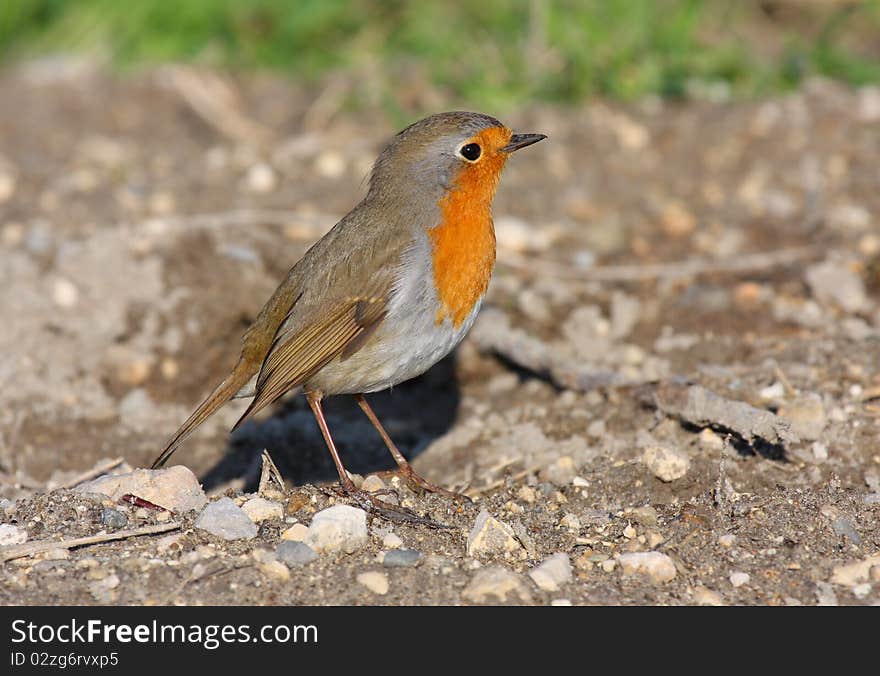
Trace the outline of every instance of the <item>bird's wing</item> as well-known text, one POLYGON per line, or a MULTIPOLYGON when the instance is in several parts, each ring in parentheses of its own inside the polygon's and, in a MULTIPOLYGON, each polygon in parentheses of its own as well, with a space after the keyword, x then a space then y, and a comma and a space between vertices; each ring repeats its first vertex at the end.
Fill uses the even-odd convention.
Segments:
MULTIPOLYGON (((316 313, 314 319, 304 325, 289 327, 287 321, 283 322, 263 363, 257 379, 254 399, 233 429, 237 428, 246 419, 274 401, 291 389, 301 385, 311 376, 337 356, 346 358, 358 350, 384 319, 393 283, 393 276, 388 268, 382 268, 363 288, 363 292, 349 296, 329 305, 328 310, 316 313)), ((301 311, 295 303, 290 313, 301 311)))

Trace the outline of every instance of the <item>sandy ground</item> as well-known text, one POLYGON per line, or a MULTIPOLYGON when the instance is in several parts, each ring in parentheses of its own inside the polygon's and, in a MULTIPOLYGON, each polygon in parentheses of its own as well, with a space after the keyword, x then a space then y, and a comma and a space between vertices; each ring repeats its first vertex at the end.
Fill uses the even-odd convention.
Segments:
MULTIPOLYGON (((0 566, 0 602, 7 604, 415 604, 502 603, 565 604, 875 604, 880 602, 880 308, 880 198, 877 169, 880 90, 852 91, 819 81, 789 96, 758 102, 618 105, 597 102, 574 108, 532 108, 504 121, 519 130, 544 132, 551 138, 510 161, 495 204, 500 259, 485 312, 458 352, 422 377, 372 399, 387 428, 422 474, 474 497, 473 505, 415 493, 385 477, 405 506, 451 527, 439 530, 370 518, 368 539, 351 553, 324 554, 304 565, 273 563, 283 533, 339 500, 332 491, 335 472, 302 397, 291 397, 229 437, 244 402, 233 402, 180 450, 174 460, 193 469, 209 496, 230 496, 240 504, 258 489, 261 449, 267 449, 287 483, 268 497, 282 506, 252 537, 227 542, 195 526, 197 512, 170 514, 60 487, 104 460, 122 458, 114 471, 148 465, 178 424, 236 360, 239 336, 283 275, 311 243, 358 200, 371 162, 393 128, 378 113, 354 112, 283 80, 260 76, 230 83, 174 68, 116 80, 86 66, 36 63, 0 75, 0 486, 4 544, 70 539, 122 528, 105 510, 119 511, 127 528, 173 521, 180 530, 16 558, 0 566), (501 550, 467 546, 482 509, 504 524, 501 550), (385 553, 398 547, 420 552, 413 566, 389 567, 385 553), (529 573, 546 558, 559 554, 553 580, 529 573), (687 400, 707 391, 715 405, 687 400)), ((377 437, 351 400, 332 400, 328 418, 351 471, 364 475, 394 466, 377 437)))

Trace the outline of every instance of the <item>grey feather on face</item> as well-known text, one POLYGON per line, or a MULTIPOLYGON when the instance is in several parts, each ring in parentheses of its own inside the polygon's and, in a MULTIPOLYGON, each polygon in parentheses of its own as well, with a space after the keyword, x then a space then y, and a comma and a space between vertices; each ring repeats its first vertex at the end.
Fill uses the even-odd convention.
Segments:
POLYGON ((504 126, 499 120, 484 114, 460 111, 453 111, 429 116, 407 127, 394 136, 384 149, 374 165, 371 174, 368 198, 382 199, 384 193, 408 200, 429 201, 435 204, 449 187, 462 161, 455 153, 462 143, 484 129, 504 126))

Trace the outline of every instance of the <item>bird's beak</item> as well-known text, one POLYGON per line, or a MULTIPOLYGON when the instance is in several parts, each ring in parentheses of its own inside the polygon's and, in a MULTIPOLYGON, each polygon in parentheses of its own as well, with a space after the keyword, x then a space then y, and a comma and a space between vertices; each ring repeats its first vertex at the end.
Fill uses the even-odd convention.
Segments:
POLYGON ((538 142, 548 137, 543 134, 514 134, 511 138, 509 143, 501 149, 504 152, 510 153, 538 142))

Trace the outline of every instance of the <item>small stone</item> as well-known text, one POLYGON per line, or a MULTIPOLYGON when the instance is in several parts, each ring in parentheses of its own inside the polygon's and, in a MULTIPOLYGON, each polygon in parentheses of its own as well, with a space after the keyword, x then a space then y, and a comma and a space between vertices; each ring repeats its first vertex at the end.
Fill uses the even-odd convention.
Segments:
POLYGON ((658 526, 658 514, 656 509, 649 505, 644 505, 630 510, 629 514, 633 519, 637 523, 644 526, 658 526))
POLYGON ((548 481, 556 485, 563 486, 570 484, 576 474, 576 468, 572 457, 567 455, 560 457, 550 465, 540 472, 540 476, 542 480, 548 481))
POLYGON ((357 575, 357 581, 373 593, 377 595, 384 595, 388 593, 389 589, 389 582, 385 573, 378 571, 367 571, 357 575))
POLYGON ((682 237, 691 233, 695 228, 697 223, 695 217, 682 202, 676 201, 669 201, 664 207, 661 216, 661 226, 664 232, 671 237, 682 237))
POLYGON ((841 261, 826 261, 807 267, 805 277, 813 295, 819 302, 834 304, 849 313, 854 313, 866 308, 869 303, 862 278, 841 261))
POLYGON ((707 606, 721 606, 725 605, 722 595, 718 592, 699 585, 693 591, 693 598, 697 604, 707 606))
POLYGON ((58 307, 66 309, 74 307, 78 302, 79 296, 79 292, 76 286, 70 281, 64 278, 60 278, 54 281, 52 289, 52 300, 58 307))
POLYGON ((253 192, 263 194, 273 191, 277 185, 277 177, 275 171, 268 165, 264 163, 260 163, 254 165, 248 170, 245 181, 248 188, 253 192))
POLYGON ((617 561, 610 559, 606 559, 600 564, 604 572, 609 573, 613 572, 617 566, 617 561))
POLYGON ((304 541, 307 536, 309 531, 308 527, 301 523, 297 523, 282 532, 281 537, 283 540, 292 541, 304 541))
POLYGON ((386 485, 381 478, 375 475, 369 475, 364 480, 360 488, 364 491, 371 493, 387 489, 386 485))
POLYGON ((523 551, 521 545, 515 537, 513 529, 508 525, 496 519, 484 509, 478 514, 467 541, 467 556, 490 556, 523 551))
POLYGON ((851 586, 869 581, 872 577, 876 568, 879 577, 880 575, 880 554, 875 554, 865 559, 848 564, 836 566, 833 570, 831 582, 838 585, 851 586))
POLYGON ((810 441, 816 440, 821 434, 827 425, 827 416, 821 396, 814 392, 798 397, 780 408, 778 414, 790 423, 792 433, 802 439, 810 441))
POLYGON ((325 178, 332 179, 337 179, 341 177, 346 170, 346 162, 344 156, 336 150, 325 150, 318 155, 315 160, 315 168, 319 175, 325 178))
POLYGON ((706 450, 721 450, 724 445, 724 441, 719 435, 709 428, 704 428, 698 436, 699 442, 701 447, 706 450))
POLYGON ((290 572, 285 564, 278 560, 263 561, 258 566, 261 571, 269 577, 273 578, 280 581, 285 582, 290 579, 290 572))
POLYGON ((529 575, 537 586, 544 591, 553 592, 558 591, 559 587, 572 579, 572 567, 568 556, 564 553, 560 552, 553 555, 547 558, 538 566, 531 571, 529 575))
POLYGON ((550 605, 553 607, 569 607, 573 605, 570 599, 566 598, 561 598, 557 599, 552 599, 550 605))
POLYGON ((114 530, 124 528, 128 523, 128 519, 126 515, 118 510, 111 508, 104 508, 101 517, 102 523, 109 528, 114 530))
POLYGON ((200 509, 207 503, 207 499, 195 475, 185 466, 174 466, 165 469, 157 470, 138 469, 128 473, 104 476, 77 486, 74 490, 83 493, 98 493, 106 495, 116 502, 126 494, 134 495, 174 513, 186 512, 200 509))
POLYGON ((529 504, 533 504, 537 498, 535 491, 531 487, 524 485, 518 490, 517 495, 518 499, 529 504))
POLYGON ((641 575, 649 578, 656 583, 665 583, 675 578, 677 573, 673 560, 667 555, 659 552, 634 552, 621 554, 617 560, 621 567, 621 571, 624 576, 641 575))
POLYGON ((68 548, 59 547, 43 552, 40 556, 41 560, 50 561, 66 560, 70 558, 70 552, 68 548))
POLYGON ((255 497, 246 501, 241 508, 251 521, 255 523, 260 523, 266 520, 279 519, 283 519, 283 507, 280 503, 260 497, 255 497))
POLYGON ((647 446, 644 451, 642 460, 651 472, 661 481, 670 482, 684 477, 690 467, 690 460, 685 452, 661 446, 647 446))
POLYGON ((174 551, 180 551, 183 538, 184 537, 182 533, 173 533, 159 539, 157 543, 157 553, 164 555, 174 551))
POLYGON ((577 532, 581 529, 581 523, 579 518, 575 515, 571 513, 566 513, 560 521, 560 525, 569 529, 570 531, 577 532))
POLYGON ((382 562, 385 567, 415 567, 421 560, 423 555, 419 551, 408 549, 394 549, 385 553, 382 562))
POLYGON ((750 581, 750 576, 748 573, 737 571, 734 572, 729 575, 729 580, 732 586, 736 588, 740 587, 746 584, 750 581))
POLYGON ((863 584, 856 585, 851 588, 852 593, 859 599, 863 599, 871 593, 872 589, 872 585, 869 583, 861 583, 863 584))
POLYGON ((276 547, 276 553, 279 560, 290 566, 301 566, 315 560, 319 556, 313 549, 303 542, 284 540, 276 547))
POLYGON ((338 504, 314 514, 305 543, 320 553, 330 553, 342 551, 351 554, 366 545, 368 537, 366 522, 366 514, 363 510, 346 505, 338 504))
POLYGON ((106 604, 110 603, 118 597, 116 590, 120 583, 120 578, 115 574, 109 574, 89 584, 88 587, 90 592, 99 603, 106 604))
POLYGON ((11 524, 0 524, 0 546, 4 546, 17 544, 21 544, 27 541, 28 537, 27 531, 19 528, 11 524))
POLYGON ((15 191, 17 180, 15 174, 9 171, 0 168, 0 204, 1 204, 9 200, 13 195, 15 191))
POLYGON ((384 548, 389 549, 396 549, 400 548, 403 544, 403 540, 398 536, 392 532, 388 532, 383 538, 382 544, 384 548))
POLYGON ((586 434, 592 438, 601 438, 605 436, 606 432, 606 422, 600 419, 592 421, 587 427, 586 434))
POLYGON ((733 534, 724 534, 718 537, 718 542, 720 546, 727 548, 732 547, 736 540, 736 536, 733 534))
POLYGON ((628 539, 633 539, 637 537, 637 530, 629 523, 623 530, 623 536, 628 539))
POLYGON ((249 539, 256 537, 259 528, 248 517, 241 508, 237 506, 231 498, 224 497, 211 503, 204 509, 195 522, 194 526, 226 540, 249 539))
POLYGON ((499 566, 490 566, 478 570, 462 593, 464 599, 473 603, 504 602, 510 597, 516 597, 519 601, 526 602, 531 601, 531 596, 521 577, 509 569, 499 566))
POLYGON ((860 544, 861 539, 850 520, 843 517, 839 517, 832 522, 832 529, 837 536, 847 538, 852 544, 856 545, 860 544))

